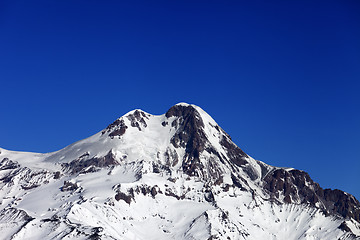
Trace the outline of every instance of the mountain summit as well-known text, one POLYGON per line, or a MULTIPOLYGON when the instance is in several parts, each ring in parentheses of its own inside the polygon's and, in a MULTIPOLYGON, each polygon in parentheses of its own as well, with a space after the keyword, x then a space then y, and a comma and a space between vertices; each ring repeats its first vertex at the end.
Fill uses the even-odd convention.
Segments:
POLYGON ((281 168, 268 165, 249 156, 233 143, 229 135, 200 107, 180 102, 172 107, 163 115, 155 116, 140 110, 134 110, 117 119, 103 130, 93 136, 70 145, 56 152, 46 154, 17 152, 0 149, 0 231, 2 239, 360 239, 360 203, 351 195, 340 190, 322 189, 306 172, 290 168, 281 168))

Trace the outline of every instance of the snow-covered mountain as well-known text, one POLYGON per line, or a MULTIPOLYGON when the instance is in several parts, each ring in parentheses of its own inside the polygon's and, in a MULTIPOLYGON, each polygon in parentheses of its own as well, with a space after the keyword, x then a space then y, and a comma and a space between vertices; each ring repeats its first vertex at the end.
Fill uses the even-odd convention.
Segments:
POLYGON ((253 159, 241 150, 207 113, 197 106, 181 103, 170 108, 164 115, 155 116, 136 109, 118 119, 102 131, 86 139, 79 141, 56 152, 46 154, 17 152, 0 149, 0 239, 185 239, 360 239, 360 203, 351 195, 339 190, 322 189, 306 172, 290 168, 274 167, 253 159))

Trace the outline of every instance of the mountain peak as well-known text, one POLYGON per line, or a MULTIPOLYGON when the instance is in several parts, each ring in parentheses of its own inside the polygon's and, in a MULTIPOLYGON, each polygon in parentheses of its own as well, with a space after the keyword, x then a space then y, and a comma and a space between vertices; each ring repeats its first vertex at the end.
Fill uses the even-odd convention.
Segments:
POLYGON ((128 112, 124 115, 122 116, 127 116, 136 114, 147 115, 152 115, 148 113, 141 109, 135 109, 133 110, 132 110, 128 112))
POLYGON ((175 106, 189 106, 198 107, 196 105, 187 103, 185 102, 180 102, 174 105, 175 106))
POLYGON ((166 113, 165 116, 168 118, 175 116, 177 117, 184 116, 191 114, 199 114, 197 111, 196 106, 191 104, 183 103, 178 103, 170 108, 166 113))
POLYGON ((165 114, 166 118, 175 117, 189 118, 190 117, 198 119, 198 123, 203 127, 204 125, 209 124, 213 126, 218 126, 218 125, 212 117, 206 112, 203 109, 196 105, 182 102, 175 105, 170 108, 165 114))
POLYGON ((307 173, 300 170, 273 167, 250 157, 234 144, 228 134, 201 108, 192 104, 178 103, 162 115, 152 115, 139 109, 132 110, 115 121, 102 131, 86 139, 76 142, 57 152, 45 154, 19 153, 0 149, 0 231, 5 239, 40 238, 45 235, 49 239, 67 238, 76 239, 150 239, 265 239, 269 236, 275 239, 286 238, 295 239, 358 239, 360 235, 360 204, 354 197, 339 190, 322 189, 307 173))

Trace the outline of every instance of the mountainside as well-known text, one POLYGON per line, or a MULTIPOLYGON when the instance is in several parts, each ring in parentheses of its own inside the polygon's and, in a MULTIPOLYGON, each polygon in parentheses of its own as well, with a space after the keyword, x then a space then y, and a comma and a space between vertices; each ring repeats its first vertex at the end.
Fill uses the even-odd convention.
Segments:
POLYGON ((290 168, 275 167, 253 159, 233 143, 229 135, 205 112, 197 106, 181 103, 170 108, 164 115, 156 116, 140 110, 134 110, 121 117, 97 134, 68 146, 56 152, 43 154, 10 151, 0 148, 0 239, 224 239, 360 239, 360 203, 351 195, 340 190, 322 189, 306 172, 290 168))

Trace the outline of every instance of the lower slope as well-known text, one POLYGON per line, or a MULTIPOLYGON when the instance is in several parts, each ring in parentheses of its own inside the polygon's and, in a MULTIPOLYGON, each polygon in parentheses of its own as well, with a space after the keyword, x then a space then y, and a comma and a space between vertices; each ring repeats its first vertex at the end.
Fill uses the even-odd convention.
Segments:
MULTIPOLYGON (((31 190, 22 189, 18 191, 1 211, 0 228, 6 239, 196 239, 336 239, 357 239, 356 235, 343 229, 345 225, 355 233, 359 228, 358 222, 350 219, 346 222, 339 216, 327 216, 320 210, 309 205, 289 203, 279 203, 266 200, 250 191, 237 187, 229 176, 224 176, 224 182, 217 185, 209 185, 198 177, 188 175, 181 172, 170 172, 162 170, 158 172, 148 171, 151 166, 144 162, 138 163, 134 163, 106 167, 97 171, 61 177, 61 179, 54 179, 53 175, 43 175, 49 181, 31 190)), ((3 190, 12 186, 2 186, 3 190)))

